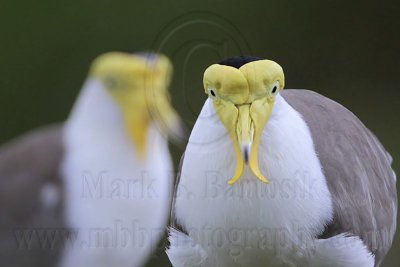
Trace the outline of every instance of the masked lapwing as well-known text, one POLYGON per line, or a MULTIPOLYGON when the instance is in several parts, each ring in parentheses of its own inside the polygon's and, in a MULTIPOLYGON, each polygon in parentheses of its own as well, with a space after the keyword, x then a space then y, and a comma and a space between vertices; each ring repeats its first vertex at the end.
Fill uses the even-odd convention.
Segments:
POLYGON ((339 104, 323 96, 309 90, 284 90, 284 74, 282 68, 275 62, 254 57, 238 57, 228 59, 207 68, 204 74, 204 89, 208 97, 195 124, 181 162, 172 213, 172 221, 167 252, 173 266, 217 266, 221 267, 250 266, 379 266, 391 246, 396 227, 397 204, 396 177, 391 167, 392 159, 378 140, 354 114, 339 104))
POLYGON ((170 211, 170 193, 172 189, 173 168, 168 147, 168 137, 180 135, 180 121, 170 103, 168 89, 172 71, 171 61, 163 55, 144 53, 130 54, 111 51, 96 58, 92 64, 88 76, 69 118, 66 123, 38 130, 3 146, 0 152, 1 194, 1 213, 0 250, 2 266, 61 266, 65 267, 116 266, 143 266, 164 234, 170 211))

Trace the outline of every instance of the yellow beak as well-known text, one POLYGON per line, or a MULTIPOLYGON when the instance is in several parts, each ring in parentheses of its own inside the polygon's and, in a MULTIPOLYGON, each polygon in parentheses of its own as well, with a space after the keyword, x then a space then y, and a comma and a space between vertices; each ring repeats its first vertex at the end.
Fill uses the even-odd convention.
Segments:
POLYGON ((238 181, 242 175, 245 165, 248 165, 255 176, 260 180, 265 183, 269 182, 260 171, 259 167, 258 154, 260 142, 263 130, 272 112, 272 108, 274 103, 274 98, 265 97, 254 101, 250 104, 235 105, 229 102, 221 100, 213 102, 220 119, 228 131, 232 141, 237 160, 236 168, 233 177, 227 182, 231 185, 238 181))

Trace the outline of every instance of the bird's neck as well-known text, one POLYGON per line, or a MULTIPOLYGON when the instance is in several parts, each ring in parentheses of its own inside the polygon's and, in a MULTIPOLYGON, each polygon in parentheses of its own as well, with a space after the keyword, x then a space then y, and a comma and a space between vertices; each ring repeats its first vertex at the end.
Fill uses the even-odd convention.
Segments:
POLYGON ((83 130, 88 133, 96 132, 97 135, 114 131, 117 132, 122 132, 123 127, 123 119, 122 114, 117 105, 98 81, 90 79, 85 82, 85 83, 73 108, 67 123, 68 127, 72 130, 81 131, 83 130))
MULTIPOLYGON (((119 107, 98 81, 89 79, 86 82, 81 92, 65 125, 64 133, 64 137, 68 145, 76 147, 78 146, 87 147, 103 147, 115 149, 119 147, 124 150, 134 151, 138 150, 129 134, 128 130, 124 121, 122 112, 119 107)), ((167 146, 167 142, 155 125, 149 125, 147 135, 147 157, 153 151, 155 146, 167 146)))

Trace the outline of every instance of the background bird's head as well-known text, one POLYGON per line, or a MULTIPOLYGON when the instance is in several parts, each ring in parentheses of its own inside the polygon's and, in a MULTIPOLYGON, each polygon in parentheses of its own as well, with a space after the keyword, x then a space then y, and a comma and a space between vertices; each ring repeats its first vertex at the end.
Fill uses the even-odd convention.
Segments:
POLYGON ((155 122, 163 133, 175 136, 180 134, 180 119, 176 112, 170 104, 168 88, 171 79, 172 71, 172 64, 166 56, 159 54, 144 53, 132 54, 117 52, 110 52, 99 56, 93 63, 90 72, 90 76, 100 82, 108 93, 120 108, 123 116, 125 125, 128 132, 137 148, 138 153, 141 157, 145 157, 147 142, 148 130, 151 123, 155 122))
MULTIPOLYGON (((205 70, 203 82, 205 91, 212 100, 219 118, 227 130, 233 143, 234 148, 237 156, 238 165, 243 166, 243 162, 249 165, 253 173, 261 180, 267 183, 268 181, 262 174, 259 169, 258 162, 258 149, 262 132, 271 115, 275 102, 275 98, 279 91, 283 89, 284 85, 284 74, 282 68, 275 62, 268 60, 264 60, 254 57, 237 57, 224 60, 217 64, 212 65, 205 70)), ((239 167, 234 176, 229 182, 231 184, 235 183, 242 175, 243 167, 239 167)))

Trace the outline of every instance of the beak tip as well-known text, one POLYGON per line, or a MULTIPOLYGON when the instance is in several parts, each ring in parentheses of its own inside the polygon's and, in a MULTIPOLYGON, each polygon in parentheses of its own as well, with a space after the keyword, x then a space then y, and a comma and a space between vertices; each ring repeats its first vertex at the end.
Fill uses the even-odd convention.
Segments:
POLYGON ((242 146, 242 150, 244 161, 246 165, 249 163, 250 157, 250 146, 252 145, 248 144, 246 144, 242 146))
POLYGON ((249 162, 249 154, 247 149, 245 149, 244 152, 244 160, 247 165, 249 162))

